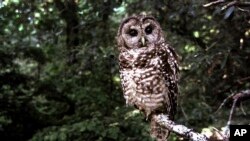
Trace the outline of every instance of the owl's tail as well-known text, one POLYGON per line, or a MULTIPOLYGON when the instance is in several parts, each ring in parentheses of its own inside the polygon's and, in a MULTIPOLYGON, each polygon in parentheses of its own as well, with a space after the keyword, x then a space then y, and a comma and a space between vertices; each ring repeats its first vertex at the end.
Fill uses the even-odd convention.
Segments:
POLYGON ((150 126, 151 130, 150 132, 152 137, 156 138, 157 141, 167 141, 167 139, 170 133, 170 131, 163 127, 158 124, 154 119, 155 118, 151 118, 150 126))

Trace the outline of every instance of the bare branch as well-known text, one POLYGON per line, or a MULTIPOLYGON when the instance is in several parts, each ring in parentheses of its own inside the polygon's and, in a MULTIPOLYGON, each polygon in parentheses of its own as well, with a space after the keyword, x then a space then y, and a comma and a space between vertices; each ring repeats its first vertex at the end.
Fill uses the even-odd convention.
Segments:
POLYGON ((250 2, 243 2, 238 0, 230 1, 232 2, 227 2, 224 0, 215 0, 217 1, 213 1, 209 3, 203 5, 203 7, 207 7, 205 8, 210 7, 216 5, 218 5, 222 3, 224 3, 224 6, 222 6, 221 10, 223 10, 227 9, 232 6, 237 6, 238 8, 245 7, 250 7, 250 2))
POLYGON ((193 141, 209 141, 209 140, 205 135, 198 133, 194 131, 192 130, 194 129, 190 129, 183 125, 177 124, 173 121, 169 120, 168 116, 166 115, 161 114, 159 115, 155 115, 151 118, 154 118, 157 123, 164 127, 165 127, 172 132, 173 132, 179 135, 189 139, 193 141))
POLYGON ((232 94, 225 99, 223 101, 220 105, 218 109, 217 109, 215 113, 217 113, 225 104, 225 103, 235 95, 235 93, 232 94))
POLYGON ((250 99, 250 88, 249 90, 245 90, 238 93, 233 96, 234 101, 236 99, 240 101, 240 102, 245 100, 250 99))
POLYGON ((227 124, 230 125, 231 123, 233 113, 236 106, 237 101, 238 102, 241 102, 250 98, 250 90, 246 90, 242 91, 233 95, 232 97, 233 101, 233 104, 230 112, 229 119, 227 124))
MULTIPOLYGON (((219 107, 216 111, 215 113, 217 113, 225 104, 228 100, 233 99, 235 103, 232 103, 235 104, 238 102, 244 101, 245 100, 250 99, 250 90, 245 90, 243 91, 242 91, 238 93, 234 93, 230 95, 225 99, 223 101, 219 107)), ((232 108, 235 108, 233 105, 232 108)), ((232 109, 231 110, 232 112, 232 109)))
MULTIPOLYGON (((248 99, 250 98, 250 90, 245 90, 243 91, 242 91, 238 93, 234 93, 227 97, 220 106, 216 112, 220 109, 221 109, 221 108, 226 102, 227 101, 230 99, 233 99, 233 103, 232 108, 231 108, 229 117, 226 127, 227 127, 225 131, 225 132, 222 133, 223 140, 228 141, 229 135, 228 135, 230 131, 229 126, 230 125, 232 120, 232 116, 234 112, 237 102, 240 102, 240 104, 242 104, 241 102, 248 99)), ((219 133, 221 133, 220 131, 219 133)), ((242 105, 241 106, 242 108, 242 105)))
POLYGON ((223 6, 221 9, 222 10, 228 9, 229 7, 234 6, 239 2, 237 1, 234 1, 230 2, 223 6))
POLYGON ((218 1, 213 1, 209 3, 203 5, 203 7, 209 7, 213 5, 217 5, 221 3, 224 3, 226 1, 224 0, 216 0, 218 1))
MULTIPOLYGON (((168 118, 168 115, 161 114, 159 115, 153 115, 154 120, 160 125, 166 128, 172 132, 177 134, 178 135, 189 139, 193 141, 208 141, 211 139, 202 134, 194 131, 194 130, 187 127, 183 125, 178 124, 168 118)), ((225 99, 218 110, 217 111, 230 99, 233 99, 233 105, 231 109, 229 118, 226 126, 224 127, 227 127, 225 131, 223 132, 216 129, 215 131, 223 138, 222 141, 228 141, 229 139, 229 125, 231 124, 232 116, 236 106, 237 102, 241 102, 245 100, 250 99, 250 90, 243 90, 245 91, 240 91, 242 92, 232 94, 225 99)))
POLYGON ((233 102, 233 103, 230 113, 229 118, 227 124, 228 125, 232 124, 231 123, 233 113, 238 99, 235 99, 233 102))

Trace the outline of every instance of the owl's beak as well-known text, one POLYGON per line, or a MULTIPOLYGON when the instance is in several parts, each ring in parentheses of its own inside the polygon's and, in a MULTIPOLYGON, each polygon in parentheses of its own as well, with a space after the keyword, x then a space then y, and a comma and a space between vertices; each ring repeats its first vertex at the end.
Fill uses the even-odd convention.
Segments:
POLYGON ((145 46, 145 38, 143 36, 141 39, 142 46, 145 46))

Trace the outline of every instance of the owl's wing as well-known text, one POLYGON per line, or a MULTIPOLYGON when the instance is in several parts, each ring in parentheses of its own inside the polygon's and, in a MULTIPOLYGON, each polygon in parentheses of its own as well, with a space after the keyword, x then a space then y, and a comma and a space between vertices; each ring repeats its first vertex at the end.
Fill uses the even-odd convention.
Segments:
POLYGON ((160 52, 159 50, 160 55, 159 56, 162 62, 162 66, 160 69, 162 73, 169 91, 168 96, 169 101, 166 101, 170 103, 166 104, 171 106, 167 107, 169 112, 170 118, 171 119, 173 119, 177 109, 177 102, 178 88, 177 84, 178 80, 178 75, 179 71, 178 66, 177 55, 172 47, 165 43, 163 43, 160 48, 160 52))
MULTIPOLYGON (((162 114, 167 114, 172 121, 176 112, 177 106, 177 101, 178 89, 177 85, 178 77, 178 68, 177 55, 174 50, 173 48, 172 48, 167 44, 164 43, 158 46, 157 56, 158 56, 160 60, 158 68, 160 69, 161 73, 164 78, 165 82, 165 85, 168 91, 165 92, 166 96, 164 103, 166 110, 167 111, 162 114)), ((164 141, 169 136, 170 132, 170 131, 165 128, 161 126, 156 122, 154 118, 152 118, 151 121, 151 136, 156 137, 157 141, 164 141)))

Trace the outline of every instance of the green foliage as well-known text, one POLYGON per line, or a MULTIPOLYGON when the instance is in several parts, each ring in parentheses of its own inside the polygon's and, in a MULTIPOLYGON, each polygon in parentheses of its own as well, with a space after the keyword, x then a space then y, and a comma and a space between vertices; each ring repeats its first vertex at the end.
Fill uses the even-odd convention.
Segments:
MULTIPOLYGON (((179 105, 176 121, 201 131, 205 127, 213 126, 218 127, 225 125, 231 102, 226 104, 225 110, 214 113, 224 98, 233 93, 250 87, 249 79, 250 73, 249 61, 250 51, 249 47, 250 43, 249 15, 232 8, 222 11, 218 10, 219 6, 206 9, 201 6, 208 1, 188 1, 174 0, 164 1, 114 0, 94 1, 90 0, 82 1, 51 0, 41 1, 31 1, 7 0, 0 3, 0 89, 0 140, 33 141, 66 141, 71 140, 78 141, 89 140, 94 141, 111 140, 134 141, 139 140, 148 141, 153 140, 149 135, 149 125, 140 112, 132 107, 126 107, 120 86, 115 38, 118 27, 123 17, 136 13, 144 12, 155 15, 166 32, 166 37, 175 48, 180 56, 181 71, 179 105), (71 61, 70 52, 77 61, 71 61), (75 5, 76 9, 69 8, 75 5), (66 15, 61 14, 66 11, 66 15)), ((244 115, 238 110, 237 115, 233 118, 235 123, 246 123, 248 112, 244 115)), ((243 107, 248 111, 249 103, 244 103, 243 107)), ((170 140, 179 140, 177 136, 172 135, 170 140)))

